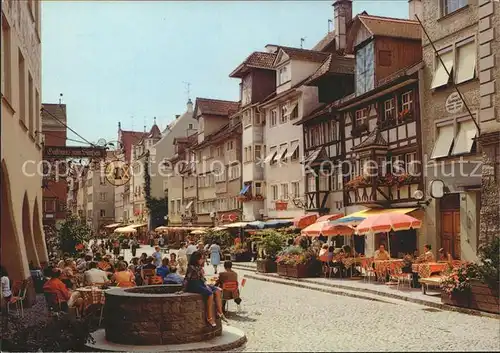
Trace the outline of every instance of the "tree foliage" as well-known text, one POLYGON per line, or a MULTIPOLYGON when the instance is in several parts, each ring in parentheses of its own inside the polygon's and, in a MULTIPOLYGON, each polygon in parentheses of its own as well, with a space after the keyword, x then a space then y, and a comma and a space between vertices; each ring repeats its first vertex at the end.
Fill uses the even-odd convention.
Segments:
POLYGON ((64 222, 61 226, 58 233, 59 243, 59 247, 64 253, 74 254, 79 253, 75 246, 89 240, 92 236, 92 231, 90 227, 83 223, 75 216, 70 214, 66 218, 64 222))
POLYGON ((156 198, 151 196, 151 186, 150 165, 149 163, 150 159, 149 150, 146 154, 144 164, 144 169, 145 173, 144 178, 144 187, 146 206, 149 211, 153 228, 164 223, 164 217, 168 214, 167 197, 160 198, 156 198))
POLYGON ((275 230, 269 229, 271 230, 265 230, 259 233, 262 237, 259 246, 264 252, 263 257, 270 259, 275 259, 278 253, 284 248, 286 239, 289 237, 275 230))

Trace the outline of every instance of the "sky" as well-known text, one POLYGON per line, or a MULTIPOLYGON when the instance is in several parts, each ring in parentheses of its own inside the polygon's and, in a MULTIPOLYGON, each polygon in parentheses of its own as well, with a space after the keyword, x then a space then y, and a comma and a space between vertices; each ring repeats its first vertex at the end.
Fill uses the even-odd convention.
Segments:
MULTIPOLYGON (((62 92, 62 102, 67 105, 68 126, 92 143, 102 138, 108 141, 116 140, 118 121, 123 129, 143 131, 145 124, 149 131, 155 116, 161 130, 179 114, 185 113, 188 96, 186 81, 190 83, 190 97, 193 101, 197 97, 233 100, 239 99, 239 80, 228 76, 248 55, 257 50, 263 50, 266 44, 300 47, 301 38, 305 38, 304 48, 311 49, 328 32, 328 19, 333 19, 333 1, 306 1, 96 1, 42 1, 42 103, 57 103, 62 92)), ((382 16, 408 18, 408 0, 377 1, 373 0, 354 0, 353 15, 363 11, 382 16)), ((69 131, 68 138, 82 140, 69 131)))

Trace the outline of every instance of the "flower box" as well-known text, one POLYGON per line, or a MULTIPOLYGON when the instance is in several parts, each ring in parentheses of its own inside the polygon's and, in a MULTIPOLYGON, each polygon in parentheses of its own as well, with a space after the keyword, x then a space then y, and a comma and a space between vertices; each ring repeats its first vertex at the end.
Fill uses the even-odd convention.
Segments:
POLYGON ((287 269, 288 265, 284 264, 277 264, 277 273, 282 276, 287 276, 287 269))
POLYGON ((495 288, 491 288, 486 284, 478 280, 472 279, 471 281, 470 304, 470 308, 474 309, 493 313, 500 314, 499 297, 499 286, 498 282, 495 288))
POLYGON ((363 125, 359 125, 352 128, 351 132, 351 136, 355 137, 359 137, 364 133, 369 131, 369 127, 368 124, 361 124, 363 125))
POLYGON ((249 252, 244 252, 242 253, 235 253, 231 254, 231 260, 234 262, 250 262, 251 260, 252 254, 249 252))
POLYGON ((454 292, 451 296, 446 293, 442 291, 441 294, 441 302, 444 304, 461 307, 468 308, 470 308, 470 293, 468 292, 454 292))
POLYGON ((276 201, 275 204, 276 211, 280 211, 287 210, 288 202, 286 201, 276 201))
POLYGON ((266 273, 276 273, 277 271, 277 265, 275 261, 270 259, 258 259, 257 262, 257 272, 266 273))
POLYGON ((289 265, 288 264, 286 273, 287 272, 286 276, 296 278, 305 278, 310 276, 310 264, 297 264, 295 265, 289 265))

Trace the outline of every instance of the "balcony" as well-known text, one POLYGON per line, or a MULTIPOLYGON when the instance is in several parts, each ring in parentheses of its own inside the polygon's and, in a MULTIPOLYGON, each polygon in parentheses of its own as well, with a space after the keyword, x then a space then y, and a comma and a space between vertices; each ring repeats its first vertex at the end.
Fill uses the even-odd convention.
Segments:
POLYGON ((414 201, 412 194, 419 188, 421 182, 421 178, 406 174, 397 177, 389 174, 389 175, 373 177, 359 176, 344 184, 344 189, 347 205, 378 205, 387 206, 395 202, 405 202, 414 201))

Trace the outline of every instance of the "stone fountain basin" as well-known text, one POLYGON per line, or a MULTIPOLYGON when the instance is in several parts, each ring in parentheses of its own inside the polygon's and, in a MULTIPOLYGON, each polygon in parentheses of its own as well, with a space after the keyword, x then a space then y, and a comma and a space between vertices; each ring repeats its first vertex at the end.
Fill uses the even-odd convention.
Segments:
MULTIPOLYGON (((206 306, 203 298, 200 294, 187 293, 175 294, 182 289, 182 285, 152 285, 128 288, 113 288, 105 292, 104 320, 105 336, 106 340, 114 343, 128 345, 157 345, 190 343, 208 340, 221 335, 222 329, 221 320, 217 318, 217 325, 214 329, 206 322, 206 306)), ((214 312, 211 317, 216 317, 214 312)))

